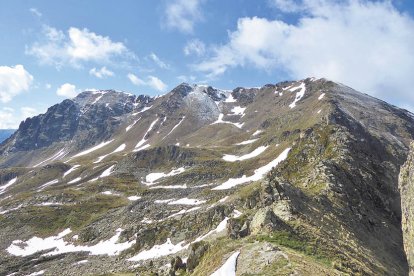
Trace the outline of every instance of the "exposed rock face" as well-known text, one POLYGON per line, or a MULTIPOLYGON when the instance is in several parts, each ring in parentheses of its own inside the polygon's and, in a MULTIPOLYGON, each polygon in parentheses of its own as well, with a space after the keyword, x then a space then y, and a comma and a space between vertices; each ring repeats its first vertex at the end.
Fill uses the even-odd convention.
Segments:
POLYGON ((46 113, 27 119, 21 123, 16 133, 0 146, 0 154, 10 154, 11 152, 28 151, 47 147, 56 142, 75 140, 77 141, 75 148, 81 149, 108 138, 114 133, 122 122, 121 116, 128 113, 132 112, 135 108, 139 109, 148 104, 152 99, 147 96, 136 96, 111 90, 103 91, 88 91, 80 93, 76 98, 66 100, 49 108, 46 113))
POLYGON ((409 271, 410 275, 414 275, 414 142, 411 145, 409 154, 407 160, 403 166, 401 167, 399 179, 399 185, 401 196, 402 222, 401 220, 404 242, 404 246, 405 252, 407 256, 409 267, 409 271))

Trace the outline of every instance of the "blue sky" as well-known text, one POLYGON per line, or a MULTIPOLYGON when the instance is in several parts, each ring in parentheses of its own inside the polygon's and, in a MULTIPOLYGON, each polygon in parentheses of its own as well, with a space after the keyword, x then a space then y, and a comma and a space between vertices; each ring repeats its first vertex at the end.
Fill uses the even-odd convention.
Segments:
POLYGON ((182 82, 209 84, 224 89, 230 89, 240 86, 260 86, 285 80, 300 79, 312 76, 329 78, 413 111, 414 107, 413 75, 414 65, 414 1, 322 0, 180 0, 160 1, 146 0, 100 1, 96 0, 80 1, 0 1, 0 128, 16 127, 26 117, 45 112, 48 107, 87 89, 116 89, 138 94, 156 95, 166 93, 182 82))

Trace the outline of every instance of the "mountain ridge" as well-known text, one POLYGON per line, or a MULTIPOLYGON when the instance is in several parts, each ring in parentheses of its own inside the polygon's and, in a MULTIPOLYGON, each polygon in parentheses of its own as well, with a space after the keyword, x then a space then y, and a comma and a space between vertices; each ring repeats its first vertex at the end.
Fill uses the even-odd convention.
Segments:
MULTIPOLYGON (((235 88, 230 92, 206 86, 181 84, 161 97, 145 97, 94 92, 82 93, 77 104, 66 102, 84 122, 96 127, 95 136, 85 134, 86 127, 61 133, 55 141, 48 133, 41 134, 50 138, 44 147, 12 149, 22 130, 1 145, 0 172, 0 227, 5 230, 0 232, 0 255, 4 261, 0 262, 0 272, 34 272, 29 247, 32 236, 57 239, 60 247, 42 249, 56 251, 59 260, 51 258, 39 248, 32 248, 34 256, 43 256, 38 266, 50 274, 65 273, 77 275, 127 271, 144 275, 186 273, 197 275, 210 275, 229 257, 238 251, 237 273, 275 275, 295 273, 317 275, 367 274, 405 275, 409 272, 403 244, 401 201, 398 183, 399 167, 406 161, 410 143, 414 136, 414 118, 409 112, 325 79, 309 79, 269 84, 259 88, 235 88), (99 253, 94 246, 111 241, 117 242, 109 247, 126 246, 118 252, 99 253), (108 121, 114 122, 113 127, 99 128, 108 121), (84 260, 89 261, 87 266, 72 264, 84 260), (111 112, 106 105, 109 98, 116 102, 110 102, 111 112), (83 256, 84 251, 93 253, 87 257, 83 256), (164 267, 172 259, 172 267, 164 267), (94 215, 84 210, 94 210, 94 215)), ((68 122, 51 116, 58 122, 57 129, 67 129, 68 122)), ((29 120, 36 126, 22 128, 46 131, 35 120, 29 120)))

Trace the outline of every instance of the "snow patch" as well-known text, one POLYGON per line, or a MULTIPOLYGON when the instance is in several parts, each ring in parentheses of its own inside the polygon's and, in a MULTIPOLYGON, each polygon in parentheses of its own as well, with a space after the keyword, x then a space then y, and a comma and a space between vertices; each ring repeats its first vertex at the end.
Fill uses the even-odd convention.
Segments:
POLYGON ((136 201, 140 199, 142 197, 138 196, 130 196, 126 198, 131 201, 136 201))
POLYGON ((183 173, 185 170, 184 166, 180 168, 174 169, 171 172, 167 173, 152 173, 148 174, 145 178, 145 182, 142 182, 146 185, 150 186, 157 183, 156 181, 162 178, 169 177, 183 173))
POLYGON ((238 143, 234 144, 236 145, 244 145, 251 144, 258 140, 259 139, 250 139, 252 140, 248 140, 238 143))
POLYGON ((94 164, 99 163, 108 156, 113 154, 119 152, 123 151, 126 147, 126 144, 122 144, 111 153, 101 156, 95 161, 93 162, 94 164))
POLYGON ((241 156, 231 155, 224 155, 222 159, 228 162, 232 162, 241 161, 256 157, 262 153, 266 150, 268 146, 260 146, 253 151, 247 154, 241 156))
POLYGON ((322 93, 318 98, 318 100, 322 100, 324 98, 325 94, 326 93, 322 93))
POLYGON ((142 118, 138 118, 140 119, 135 120, 132 124, 126 127, 126 132, 127 132, 142 118))
POLYGON ((214 123, 213 121, 212 125, 221 123, 230 124, 231 124, 239 128, 243 128, 241 127, 245 124, 243 123, 234 123, 229 121, 225 121, 223 120, 224 114, 222 113, 220 113, 218 118, 214 123))
POLYGON ((135 147, 135 150, 133 151, 138 151, 144 149, 143 146, 147 141, 146 136, 152 129, 157 122, 158 120, 158 118, 154 120, 150 125, 148 129, 145 134, 144 134, 142 139, 139 141, 135 147))
POLYGON ((158 245, 154 245, 151 249, 143 251, 133 257, 128 259, 128 261, 133 261, 135 262, 143 260, 153 259, 172 254, 174 254, 184 249, 189 246, 183 247, 184 241, 181 242, 175 245, 171 242, 170 238, 168 238, 166 242, 164 244, 158 245))
POLYGON ((6 189, 12 185, 17 181, 17 177, 14 178, 10 180, 5 184, 1 186, 0 187, 0 195, 4 193, 6 189))
POLYGON ((68 182, 68 184, 72 184, 80 181, 81 179, 81 177, 78 177, 68 182))
POLYGON ((79 153, 73 156, 72 158, 78 157, 88 154, 101 148, 109 144, 113 141, 115 140, 113 139, 108 141, 107 141, 95 146, 89 149, 79 153))
POLYGON ((300 89, 297 93, 296 91, 296 95, 294 100, 289 106, 291 109, 295 107, 297 102, 304 96, 306 89, 305 83, 301 83, 299 86, 295 87, 294 87, 288 90, 292 92, 298 90, 296 89, 300 89))
POLYGON ((240 106, 235 106, 237 107, 233 107, 231 110, 232 114, 228 114, 231 115, 238 115, 242 117, 246 114, 244 113, 246 109, 247 108, 244 108, 240 106))
POLYGON ((180 126, 180 124, 184 121, 185 117, 185 115, 171 130, 163 139, 164 139, 172 133, 176 128, 180 126))
POLYGON ((101 241, 94 245, 89 246, 85 245, 75 245, 65 241, 63 238, 72 232, 70 229, 66 229, 57 235, 45 238, 34 237, 24 242, 20 240, 16 240, 5 250, 10 254, 16 256, 28 256, 41 251, 46 250, 54 249, 54 250, 43 255, 48 256, 66 253, 75 252, 89 252, 90 255, 107 255, 111 256, 118 255, 123 251, 135 244, 135 240, 119 243, 117 242, 123 229, 118 228, 115 235, 108 240, 101 241))
POLYGON ((245 175, 239 178, 231 178, 222 184, 212 189, 213 190, 224 190, 232 188, 238 185, 253 181, 257 181, 263 178, 267 173, 271 171, 272 168, 276 166, 281 162, 286 159, 291 148, 287 148, 275 159, 266 165, 255 170, 253 175, 252 175, 248 177, 245 175))
POLYGON ((112 166, 108 168, 104 171, 102 173, 99 177, 100 178, 106 177, 110 175, 112 173, 112 169, 113 169, 115 165, 112 165, 112 166))
POLYGON ((75 165, 72 167, 63 174, 63 178, 64 178, 72 172, 74 171, 79 167, 81 166, 79 165, 75 165))
POLYGON ((171 201, 167 204, 169 205, 200 205, 206 202, 205 200, 193 199, 186 198, 182 198, 177 200, 171 201))
POLYGON ((221 267, 212 274, 210 275, 213 276, 236 276, 236 271, 237 259, 240 253, 238 250, 237 252, 233 253, 221 267))

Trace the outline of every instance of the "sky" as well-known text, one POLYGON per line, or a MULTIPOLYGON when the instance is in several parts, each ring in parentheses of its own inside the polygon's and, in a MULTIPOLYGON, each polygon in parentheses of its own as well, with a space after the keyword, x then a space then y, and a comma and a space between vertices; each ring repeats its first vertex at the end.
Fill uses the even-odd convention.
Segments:
POLYGON ((309 77, 322 77, 338 82, 414 112, 414 1, 410 0, 170 0, 125 0, 121 1, 101 0, 76 1, 28 0, 0 1, 0 129, 17 128, 20 122, 26 118, 44 112, 51 106, 86 90, 101 89, 114 89, 137 94, 158 95, 166 93, 182 82, 205 84, 224 89, 232 89, 238 87, 255 87, 287 80, 297 80, 309 77))

